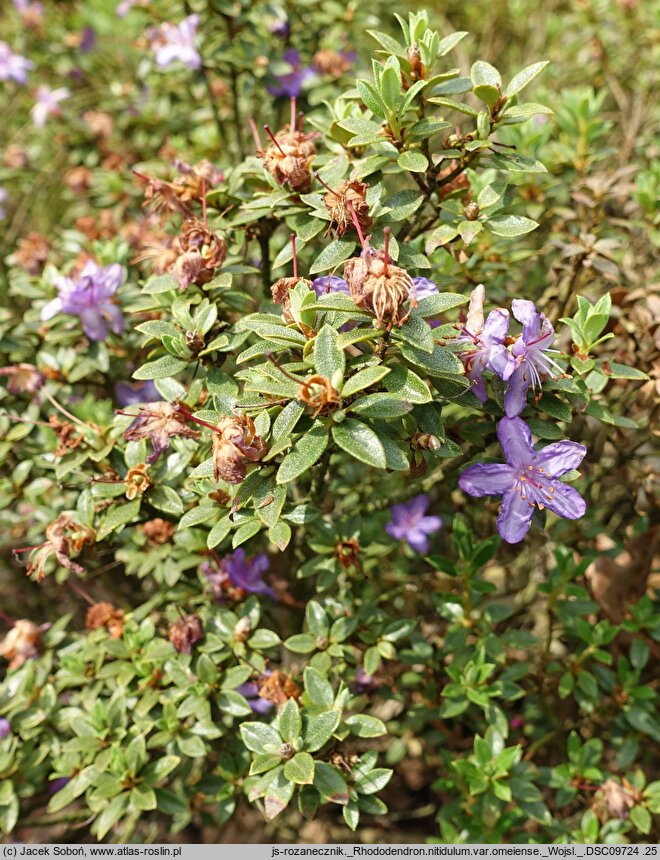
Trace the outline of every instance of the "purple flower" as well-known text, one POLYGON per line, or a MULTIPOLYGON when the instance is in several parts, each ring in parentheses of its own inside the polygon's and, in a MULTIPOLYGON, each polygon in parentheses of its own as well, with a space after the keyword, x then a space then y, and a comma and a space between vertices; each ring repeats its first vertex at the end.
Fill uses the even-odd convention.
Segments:
POLYGON ((353 688, 357 693, 369 693, 379 688, 379 683, 375 680, 374 676, 368 675, 362 667, 357 670, 354 681, 353 688))
POLYGON ((162 399, 152 379, 147 381, 134 383, 117 382, 114 387, 114 391, 117 402, 121 408, 125 408, 130 405, 159 401, 162 399))
POLYGON ((6 212, 3 205, 6 201, 8 197, 8 192, 4 187, 0 187, 0 220, 3 220, 6 216, 6 212))
POLYGON ((57 279, 58 296, 43 307, 40 318, 45 322, 60 313, 76 315, 80 318, 84 332, 90 340, 101 341, 107 337, 109 324, 112 331, 119 335, 124 329, 124 320, 120 308, 111 300, 124 279, 122 269, 118 263, 103 268, 90 259, 85 265, 76 280, 59 275, 57 279))
POLYGON ((386 532, 392 537, 398 540, 407 542, 414 551, 425 554, 429 549, 429 541, 427 536, 442 528, 442 519, 437 516, 425 516, 430 503, 427 495, 421 494, 409 501, 392 507, 391 512, 392 519, 385 527, 386 532))
POLYGON ((517 299, 512 302, 513 315, 523 326, 522 334, 513 345, 511 352, 515 360, 514 368, 508 379, 508 384, 504 400, 506 415, 511 418, 520 414, 526 406, 526 398, 529 387, 541 389, 543 379, 549 376, 555 378, 552 368, 556 368, 560 376, 563 372, 559 365, 546 353, 559 351, 551 349, 555 339, 555 333, 552 325, 544 315, 536 310, 534 303, 530 301, 517 299))
POLYGON ((411 300, 415 305, 419 300, 438 293, 437 285, 432 281, 425 277, 417 277, 412 279, 413 287, 409 295, 411 300))
POLYGON ((49 116, 59 115, 60 112, 59 103, 69 97, 70 93, 69 89, 64 87, 53 90, 48 86, 39 86, 37 90, 36 100, 31 112, 32 119, 34 124, 37 128, 42 128, 45 124, 49 116))
POLYGON ((291 72, 274 76, 276 83, 272 84, 267 87, 268 92, 272 95, 290 98, 296 97, 301 93, 304 83, 310 78, 314 76, 314 71, 309 67, 303 67, 298 52, 294 49, 290 49, 283 54, 283 61, 291 67, 291 72))
POLYGON ((48 794, 52 796, 64 788, 70 781, 70 777, 58 777, 51 781, 48 786, 48 794))
POLYGON ((502 418, 498 425, 497 434, 507 464, 476 464, 466 469, 459 478, 459 485, 463 491, 474 496, 503 495, 502 506, 497 521, 497 528, 503 539, 509 543, 518 543, 528 531, 535 506, 549 509, 559 516, 576 520, 585 514, 586 502, 574 488, 556 479, 579 466, 586 453, 585 446, 569 441, 559 441, 537 451, 533 449, 530 429, 521 418, 502 418))
POLYGON ((276 37, 282 39, 287 39, 290 33, 290 26, 289 21, 285 18, 277 18, 268 25, 269 32, 276 37))
POLYGON ((6 738, 11 732, 11 726, 9 721, 5 718, 0 718, 0 739, 6 738))
POLYGON ((216 566, 206 561, 202 566, 202 573, 212 586, 214 598, 220 601, 224 598, 223 588, 228 580, 234 587, 239 588, 249 593, 266 595, 275 600, 275 592, 263 581, 263 575, 269 568, 269 561, 267 555, 262 553, 247 559, 243 548, 238 548, 234 553, 224 556, 216 566))
POLYGON ((88 53, 96 46, 97 36, 95 29, 91 26, 87 26, 83 29, 80 47, 80 51, 83 53, 88 53))
POLYGON ((198 70, 203 63, 195 42, 199 20, 199 15, 193 14, 187 17, 177 25, 167 22, 162 24, 153 32, 152 41, 152 47, 155 51, 156 64, 166 69, 178 60, 192 70, 198 70))
POLYGON ((11 80, 23 85, 27 83, 28 72, 35 66, 30 60, 14 53, 5 41, 0 41, 0 81, 11 80))
POLYGON ((317 297, 332 293, 342 293, 350 296, 350 291, 347 282, 341 277, 333 275, 328 275, 319 277, 313 280, 312 285, 317 297))
POLYGON ((461 352, 459 356, 465 365, 467 375, 472 385, 472 392, 482 404, 487 400, 487 393, 483 375, 486 370, 492 371, 505 380, 513 373, 514 365, 511 356, 504 344, 508 332, 509 322, 509 312, 501 308, 491 311, 484 323, 483 305, 485 294, 484 285, 479 285, 472 293, 466 322, 461 335, 456 339, 460 342, 469 342, 472 348, 461 352))
MULTIPOLYGON (((274 707, 273 703, 263 698, 259 694, 259 687, 256 682, 250 681, 236 688, 236 692, 245 697, 254 713, 263 715, 268 713, 274 707)), ((271 670, 267 670, 263 673, 266 677, 272 674, 271 670)))

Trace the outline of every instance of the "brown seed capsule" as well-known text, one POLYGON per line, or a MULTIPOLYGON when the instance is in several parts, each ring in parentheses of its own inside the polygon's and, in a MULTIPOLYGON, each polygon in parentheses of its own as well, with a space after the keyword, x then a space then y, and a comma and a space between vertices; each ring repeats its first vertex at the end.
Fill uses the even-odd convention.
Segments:
POLYGON ((0 643, 0 656, 9 661, 9 669, 21 667, 26 660, 38 657, 42 650, 41 633, 51 625, 46 624, 39 626, 26 619, 21 619, 16 621, 11 629, 0 643))
POLYGON ((304 193, 310 190, 311 183, 310 167, 316 155, 316 148, 313 141, 318 135, 314 133, 310 134, 289 130, 280 132, 274 137, 268 128, 273 144, 257 153, 262 160, 265 168, 280 185, 287 185, 293 190, 299 193, 304 193))
POLYGON ((257 683, 260 697, 277 705, 285 704, 289 698, 299 699, 301 695, 300 689, 290 676, 278 670, 274 670, 270 675, 263 675, 257 683))
POLYGON ((419 80, 425 78, 425 69, 421 59, 421 54, 417 44, 414 44, 408 48, 407 54, 407 58, 411 68, 411 77, 415 80, 419 80))
POLYGON ((221 266, 226 256, 227 246, 224 238, 211 231, 200 221, 191 217, 184 222, 180 233, 174 243, 174 249, 179 255, 171 270, 179 282, 181 289, 185 289, 190 283, 204 284, 209 282, 213 277, 217 268, 221 266))
POLYGON ((465 208, 465 216, 468 221, 476 221, 480 215, 480 211, 479 207, 476 202, 470 202, 465 208))
POLYGON ((36 574, 37 581, 41 581, 45 575, 45 567, 49 558, 54 555, 59 565, 77 573, 83 573, 84 569, 71 559, 71 555, 80 551, 86 543, 90 544, 94 542, 95 534, 94 530, 81 525, 73 520, 70 514, 63 513, 46 528, 46 541, 31 552, 26 570, 28 576, 36 574))
POLYGON ((150 544, 157 545, 162 545, 169 542, 173 536, 175 527, 173 523, 166 521, 161 518, 155 518, 146 522, 142 526, 142 531, 150 544))
POLYGON ((347 180, 340 184, 336 191, 330 191, 324 196, 323 201, 331 219, 328 229, 328 233, 334 231, 337 237, 343 236, 349 228, 353 226, 352 217, 349 202, 353 206, 357 219, 364 234, 368 233, 372 223, 366 198, 368 187, 365 183, 355 180, 347 180))
POLYGON ((19 240, 16 251, 11 255, 10 262, 14 265, 24 270, 31 275, 40 275, 47 261, 50 250, 50 242, 46 237, 35 231, 31 231, 27 236, 19 240))
POLYGON ((15 394, 23 393, 34 394, 40 389, 44 382, 44 378, 35 366, 24 363, 20 363, 15 365, 0 368, 0 376, 7 376, 7 388, 10 393, 15 394))
POLYGON ((326 48, 318 51, 313 57, 312 64, 315 70, 321 74, 326 74, 339 79, 344 73, 350 69, 351 63, 345 54, 326 48))

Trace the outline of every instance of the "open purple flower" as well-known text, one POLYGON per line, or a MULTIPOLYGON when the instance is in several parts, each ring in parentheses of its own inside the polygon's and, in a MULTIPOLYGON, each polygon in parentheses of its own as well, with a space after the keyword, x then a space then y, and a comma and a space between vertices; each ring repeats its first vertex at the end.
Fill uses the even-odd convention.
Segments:
POLYGON ((43 128, 49 116, 58 116, 60 112, 59 103, 69 97, 71 91, 65 87, 54 89, 42 84, 37 90, 35 103, 31 111, 32 120, 36 128, 43 128))
POLYGON ((437 516, 426 516, 430 501, 427 495, 421 494, 407 502, 395 505, 391 509, 392 520, 384 527, 387 533, 397 540, 406 541, 414 551, 426 554, 429 549, 428 535, 438 531, 442 526, 442 519, 437 516))
POLYGON ((585 514, 586 502, 574 488, 557 479, 579 466, 587 451, 583 445, 570 441, 562 441, 551 444, 537 451, 532 446, 531 430, 521 418, 502 418, 498 425, 497 434, 507 464, 476 464, 466 469, 459 478, 459 486, 465 492, 475 497, 502 495, 502 506, 497 521, 497 528, 503 539, 509 543, 517 543, 524 537, 530 526, 534 508, 547 508, 559 516, 576 520, 585 514))
POLYGON ((103 268, 90 259, 75 280, 62 276, 57 277, 58 296, 43 307, 40 318, 45 322, 60 313, 76 315, 80 318, 84 332, 90 340, 99 341, 104 340, 108 333, 108 325, 117 335, 124 330, 124 319, 120 309, 113 301, 113 297, 123 280, 123 271, 118 263, 103 268))
POLYGON ((515 363, 514 368, 508 379, 508 384, 504 400, 506 415, 511 418, 519 415, 525 408, 528 388, 541 389, 543 380, 549 376, 553 378, 558 374, 553 373, 553 368, 561 375, 563 370, 547 353, 559 351, 551 349, 556 338, 552 324, 543 314, 537 311, 533 301, 516 299, 512 303, 513 316, 523 325, 522 335, 516 341, 511 350, 515 363))
POLYGON ((312 285, 317 297, 328 294, 335 293, 342 293, 350 296, 350 291, 347 282, 341 277, 334 275, 328 275, 319 277, 313 280, 312 285))
POLYGON ((312 68, 308 67, 303 67, 301 61, 299 54, 295 49, 289 49, 283 54, 283 61, 291 67, 291 72, 286 73, 274 76, 275 82, 266 88, 271 95, 290 98, 299 96, 306 81, 315 74, 312 68))
POLYGON ((483 307, 485 292, 483 285, 479 285, 472 293, 466 322, 461 335, 456 339, 460 342, 470 342, 471 348, 459 353, 472 387, 472 392, 482 404, 487 400, 487 393, 483 375, 487 369, 493 372, 506 381, 514 370, 514 364, 510 354, 504 344, 508 332, 509 320, 509 312, 500 308, 491 311, 484 323, 483 307))
POLYGON ((6 738, 11 732, 11 726, 9 721, 5 718, 0 718, 0 739, 6 738))
POLYGON ((49 783, 48 788, 48 794, 52 796, 64 788, 70 781, 70 777, 57 777, 49 783))
POLYGON ((14 53, 6 42, 0 40, 0 81, 11 80, 23 85, 27 83, 28 73, 35 65, 28 59, 14 53))
POLYGON ((262 553, 246 559, 244 548, 239 548, 232 553, 222 558, 217 566, 207 562, 202 565, 202 573, 212 586, 214 597, 219 600, 223 599, 223 585, 229 580, 233 586, 249 593, 266 595, 275 600, 275 592, 266 583, 263 579, 263 575, 269 568, 268 556, 262 553))
POLYGON ((412 279, 413 287, 409 294, 411 301, 415 303, 424 298, 438 293, 437 285, 432 281, 425 277, 416 277, 412 279))
POLYGON ((152 34, 152 47, 155 51, 155 58, 158 66, 166 68, 179 61, 192 70, 198 70, 202 64, 202 60, 196 45, 197 28, 199 23, 199 14, 190 14, 177 25, 168 22, 162 23, 152 34))

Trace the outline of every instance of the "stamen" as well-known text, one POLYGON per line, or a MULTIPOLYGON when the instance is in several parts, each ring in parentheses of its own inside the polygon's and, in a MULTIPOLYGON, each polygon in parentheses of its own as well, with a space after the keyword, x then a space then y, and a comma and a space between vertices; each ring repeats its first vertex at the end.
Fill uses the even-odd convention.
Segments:
POLYGON ((366 252, 369 247, 363 235, 361 228, 355 209, 353 202, 351 200, 347 200, 347 205, 351 214, 351 217, 357 232, 363 251, 366 252))
POLYGON ((30 546, 24 548, 14 549, 12 550, 12 554, 17 555, 41 548, 45 546, 46 542, 38 545, 30 546))
POLYGON ((302 134, 303 120, 303 113, 301 110, 298 114, 298 132, 301 136, 302 134))
POLYGON ((202 419, 197 418, 191 413, 179 404, 177 403, 175 407, 176 411, 183 415, 186 419, 206 427, 216 432, 220 432, 218 427, 202 419))
POLYGON ((298 278, 298 267, 297 260, 296 241, 296 237, 294 233, 291 233, 290 236, 292 246, 293 256, 293 268, 294 278, 298 278))
POLYGON ((391 230, 389 226, 384 228, 385 247, 384 252, 385 256, 384 263, 384 273, 385 277, 389 277, 388 265, 389 259, 389 250, 390 234, 391 230))
POLYGON ((255 144, 257 150, 262 150, 262 145, 257 127, 254 119, 251 114, 248 119, 249 124, 255 144))
POLYGON ((544 510, 545 509, 545 505, 538 503, 538 507, 540 511, 544 510))
POLYGON ((269 126, 265 123, 264 129, 274 144, 283 156, 286 157, 286 155, 269 126))
POLYGON ((546 495, 546 497, 549 501, 553 501, 553 496, 551 495, 546 495))
POLYGON ((521 493, 521 498, 522 500, 526 500, 527 499, 526 495, 522 494, 521 493))
POLYGON ((340 200, 340 195, 327 184, 320 176, 318 171, 314 173, 314 177, 325 187, 328 192, 332 194, 340 200))

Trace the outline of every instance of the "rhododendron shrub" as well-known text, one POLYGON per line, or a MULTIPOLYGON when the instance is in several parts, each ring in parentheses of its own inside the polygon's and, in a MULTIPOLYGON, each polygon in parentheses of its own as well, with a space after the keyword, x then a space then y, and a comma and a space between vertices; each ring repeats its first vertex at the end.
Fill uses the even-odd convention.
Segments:
POLYGON ((652 781, 651 743, 659 738, 650 673, 660 637, 652 600, 655 530, 649 468, 650 328, 640 276, 652 233, 652 176, 641 168, 635 189, 613 187, 600 95, 553 85, 564 69, 508 51, 488 63, 465 33, 420 11, 395 16, 374 10, 242 4, 123 1, 92 12, 81 2, 62 12, 38 3, 16 2, 0 32, 0 83, 12 111, 5 134, 0 196, 4 221, 0 355, 3 564, 0 573, 0 827, 8 839, 188 841, 240 841, 251 827, 272 841, 429 840, 448 842, 644 841, 659 810, 660 784, 652 781), (631 229, 637 256, 632 271, 620 235, 631 229), (51 25, 63 38, 50 65, 51 25))

